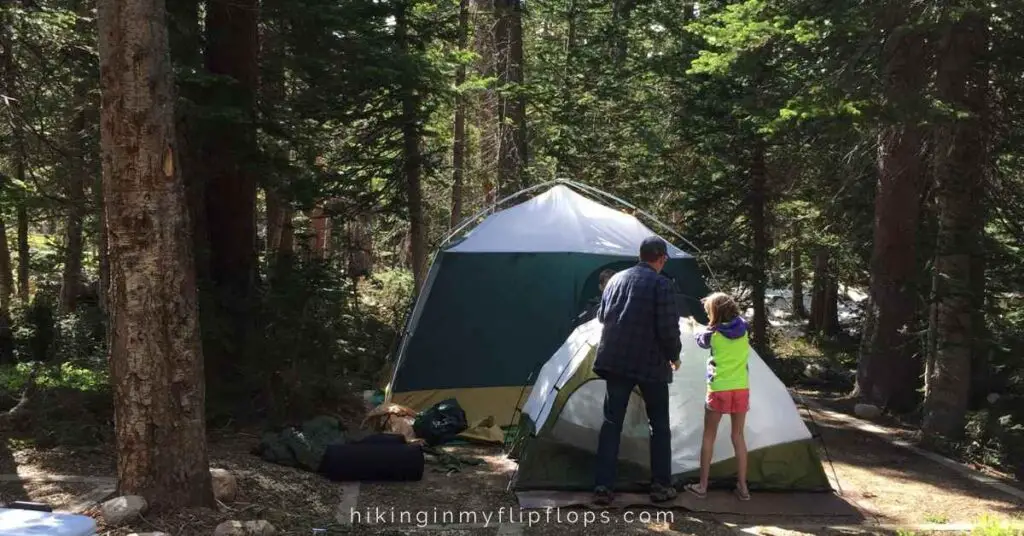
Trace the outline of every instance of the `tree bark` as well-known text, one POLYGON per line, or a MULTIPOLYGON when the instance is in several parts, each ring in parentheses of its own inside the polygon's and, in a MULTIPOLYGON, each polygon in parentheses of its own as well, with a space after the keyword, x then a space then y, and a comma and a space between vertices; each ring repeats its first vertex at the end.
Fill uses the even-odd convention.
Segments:
POLYGON ((525 101, 523 94, 523 49, 522 10, 520 0, 494 0, 494 8, 497 18, 495 29, 495 50, 499 88, 498 93, 498 192, 502 198, 526 186, 524 173, 527 160, 525 101))
POLYGON ((232 79, 204 92, 213 105, 233 109, 241 119, 211 121, 203 127, 204 154, 202 158, 205 172, 206 229, 209 243, 209 274, 214 290, 222 331, 217 340, 207 339, 208 374, 210 380, 217 378, 219 386, 237 376, 244 364, 245 354, 251 334, 251 312, 254 308, 254 292, 257 275, 256 250, 256 200, 257 182, 252 164, 257 160, 258 150, 255 128, 255 109, 258 80, 258 4, 256 0, 211 0, 206 3, 206 66, 210 73, 232 79))
MULTIPOLYGON (((57 310, 62 314, 69 314, 75 309, 77 300, 82 288, 83 225, 86 210, 84 166, 82 162, 85 155, 79 150, 72 157, 73 162, 67 186, 68 213, 66 218, 64 263, 62 273, 62 281, 57 310)), ((84 112, 79 111, 73 129, 79 135, 85 128, 84 112)), ((82 149, 80 140, 76 145, 82 149)))
POLYGON ((982 209, 988 165, 987 100, 987 64, 984 59, 988 46, 986 18, 975 11, 968 11, 944 28, 937 65, 937 95, 955 110, 967 115, 944 120, 937 128, 935 162, 936 181, 935 198, 939 222, 933 277, 932 322, 930 328, 934 342, 934 355, 929 355, 926 363, 923 432, 927 437, 943 436, 956 439, 962 436, 970 397, 972 355, 976 349, 975 316, 983 316, 983 310, 975 309, 977 301, 972 295, 975 277, 972 273, 983 242, 982 226, 975 224, 982 209))
POLYGON ((864 338, 859 357, 855 395, 878 406, 899 411, 908 411, 914 407, 919 365, 915 358, 915 339, 913 334, 917 239, 922 196, 925 185, 925 168, 922 161, 923 128, 920 124, 921 98, 928 77, 927 58, 924 31, 914 27, 917 17, 913 4, 892 3, 887 14, 895 21, 883 49, 883 72, 884 94, 892 110, 901 118, 884 127, 879 137, 878 169, 879 175, 875 201, 874 239, 871 260, 870 309, 871 336, 864 338))
POLYGON ((766 361, 769 355, 768 326, 767 309, 765 301, 767 281, 768 257, 768 233, 765 209, 767 202, 767 178, 763 140, 757 139, 755 143, 750 170, 751 189, 749 196, 749 206, 753 248, 752 279, 752 295, 754 315, 751 345, 766 361))
POLYGON ((807 312, 804 303, 804 274, 801 248, 795 243, 790 251, 791 257, 791 276, 792 298, 791 311, 793 316, 798 319, 803 319, 807 317, 807 312))
MULTIPOLYGON (((30 271, 31 259, 28 235, 28 212, 23 200, 19 200, 17 207, 17 236, 18 258, 18 292, 19 300, 23 305, 29 303, 30 297, 30 271)), ((18 160, 16 175, 21 182, 25 179, 23 145, 19 144, 21 156, 18 160)))
MULTIPOLYGON (((498 190, 496 186, 500 132, 498 121, 498 96, 493 84, 478 93, 474 108, 474 125, 479 132, 478 150, 474 151, 474 156, 478 161, 474 167, 479 174, 483 195, 483 205, 492 205, 498 198, 498 190)), ((473 34, 473 50, 477 57, 475 68, 477 78, 491 78, 497 76, 495 16, 493 0, 472 0, 473 34)))
POLYGON ((14 282, 12 270, 12 262, 5 222, 0 217, 0 313, 4 318, 8 318, 10 314, 11 302, 14 292, 14 282))
POLYGON ((111 274, 109 348, 114 395, 118 493, 143 495, 154 511, 183 506, 214 506, 205 435, 205 390, 194 268, 183 181, 176 165, 173 86, 163 0, 98 1, 100 70, 102 167, 111 274))
MULTIPOLYGON (((407 86, 402 91, 403 173, 405 180, 407 206, 410 229, 410 261, 417 291, 421 286, 427 273, 427 245, 425 209, 423 205, 421 178, 422 169, 420 150, 421 134, 420 119, 420 95, 415 87, 407 86)), ((412 48, 409 41, 407 13, 408 5, 403 2, 396 13, 396 35, 403 52, 410 53, 413 48, 419 49, 419 43, 412 48)))
MULTIPOLYGON (((465 177, 467 139, 466 126, 466 116, 467 100, 462 88, 466 78, 466 67, 463 63, 457 67, 455 82, 458 92, 456 98, 454 124, 453 165, 453 182, 451 198, 451 208, 450 229, 454 229, 462 221, 463 205, 463 189, 465 177)), ((468 43, 469 19, 469 0, 460 0, 458 46, 460 53, 466 50, 468 43)))

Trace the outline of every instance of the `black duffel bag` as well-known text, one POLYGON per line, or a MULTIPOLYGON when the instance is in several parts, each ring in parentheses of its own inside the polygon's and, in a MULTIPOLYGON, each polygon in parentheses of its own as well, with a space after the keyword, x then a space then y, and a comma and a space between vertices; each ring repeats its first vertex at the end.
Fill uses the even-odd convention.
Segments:
POLYGON ((418 445, 405 443, 403 436, 398 436, 401 440, 379 436, 374 436, 368 440, 356 443, 329 445, 325 452, 318 472, 333 481, 421 481, 424 471, 425 460, 422 448, 418 445))
POLYGON ((421 438, 430 446, 438 445, 451 440, 468 428, 467 418, 464 411, 455 399, 447 399, 420 413, 416 418, 413 424, 413 429, 417 438, 421 438))

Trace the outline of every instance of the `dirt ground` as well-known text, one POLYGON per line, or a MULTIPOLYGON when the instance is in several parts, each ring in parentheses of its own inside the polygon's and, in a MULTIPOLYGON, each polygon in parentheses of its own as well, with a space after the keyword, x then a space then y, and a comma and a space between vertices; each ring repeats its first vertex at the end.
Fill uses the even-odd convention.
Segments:
MULTIPOLYGON (((428 464, 422 482, 338 484, 309 473, 264 462, 248 453, 258 439, 255 435, 236 434, 211 438, 211 466, 230 469, 240 481, 238 500, 217 510, 200 509, 146 517, 125 527, 101 527, 100 535, 123 536, 129 533, 160 530, 173 535, 205 535, 223 520, 267 519, 284 535, 310 535, 314 528, 327 529, 319 534, 410 534, 421 533, 547 536, 585 534, 734 534, 738 533, 793 534, 850 533, 844 530, 824 528, 837 522, 834 518, 789 518, 783 513, 758 518, 668 510, 589 511, 597 516, 584 524, 588 510, 563 510, 547 519, 543 511, 535 511, 534 523, 518 506, 515 497, 507 488, 515 469, 497 447, 467 446, 447 447, 450 452, 479 459, 480 465, 463 464, 455 473, 436 463, 428 464), (445 517, 451 512, 476 512, 476 518, 445 517)), ((913 526, 924 524, 976 523, 985 516, 1006 521, 1024 517, 1024 505, 1014 497, 961 476, 937 463, 883 441, 817 411, 808 423, 821 432, 824 467, 844 499, 863 512, 861 533, 896 534, 877 525, 913 526)), ((0 444, 0 473, 114 476, 114 461, 108 450, 6 450, 0 444)), ((56 483, 42 485, 0 482, 0 502, 11 497, 50 501, 59 508, 71 498, 86 491, 84 484, 56 483)))

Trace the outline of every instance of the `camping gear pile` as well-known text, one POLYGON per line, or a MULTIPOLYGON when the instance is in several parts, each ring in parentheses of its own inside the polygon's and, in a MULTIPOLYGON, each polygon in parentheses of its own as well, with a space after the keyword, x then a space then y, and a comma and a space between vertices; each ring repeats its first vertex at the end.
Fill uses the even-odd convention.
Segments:
POLYGON ((321 416, 308 420, 300 426, 288 426, 279 431, 265 433, 252 453, 272 463, 318 473, 333 481, 397 481, 420 480, 424 471, 425 455, 431 455, 431 460, 443 465, 447 473, 452 466, 473 462, 443 453, 433 448, 450 441, 468 428, 464 412, 455 399, 443 401, 420 413, 396 404, 382 404, 369 412, 361 425, 372 434, 358 439, 347 436, 345 428, 336 417, 321 416))

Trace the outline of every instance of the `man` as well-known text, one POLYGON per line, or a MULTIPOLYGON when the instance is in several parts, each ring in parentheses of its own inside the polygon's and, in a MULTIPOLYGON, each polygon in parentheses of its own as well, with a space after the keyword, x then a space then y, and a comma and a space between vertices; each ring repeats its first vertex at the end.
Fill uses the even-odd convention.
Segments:
POLYGON ((681 349, 678 314, 671 282, 660 273, 668 259, 667 244, 657 236, 644 239, 639 251, 640 261, 637 265, 612 277, 603 293, 597 315, 604 328, 595 359, 594 372, 606 381, 607 391, 604 403, 604 421, 599 435, 594 503, 606 506, 612 502, 621 431, 631 392, 635 386, 639 386, 645 405, 651 430, 650 453, 652 476, 651 498, 655 503, 674 499, 676 492, 670 483, 671 451, 668 398, 668 385, 671 381, 673 371, 678 369, 681 349))

